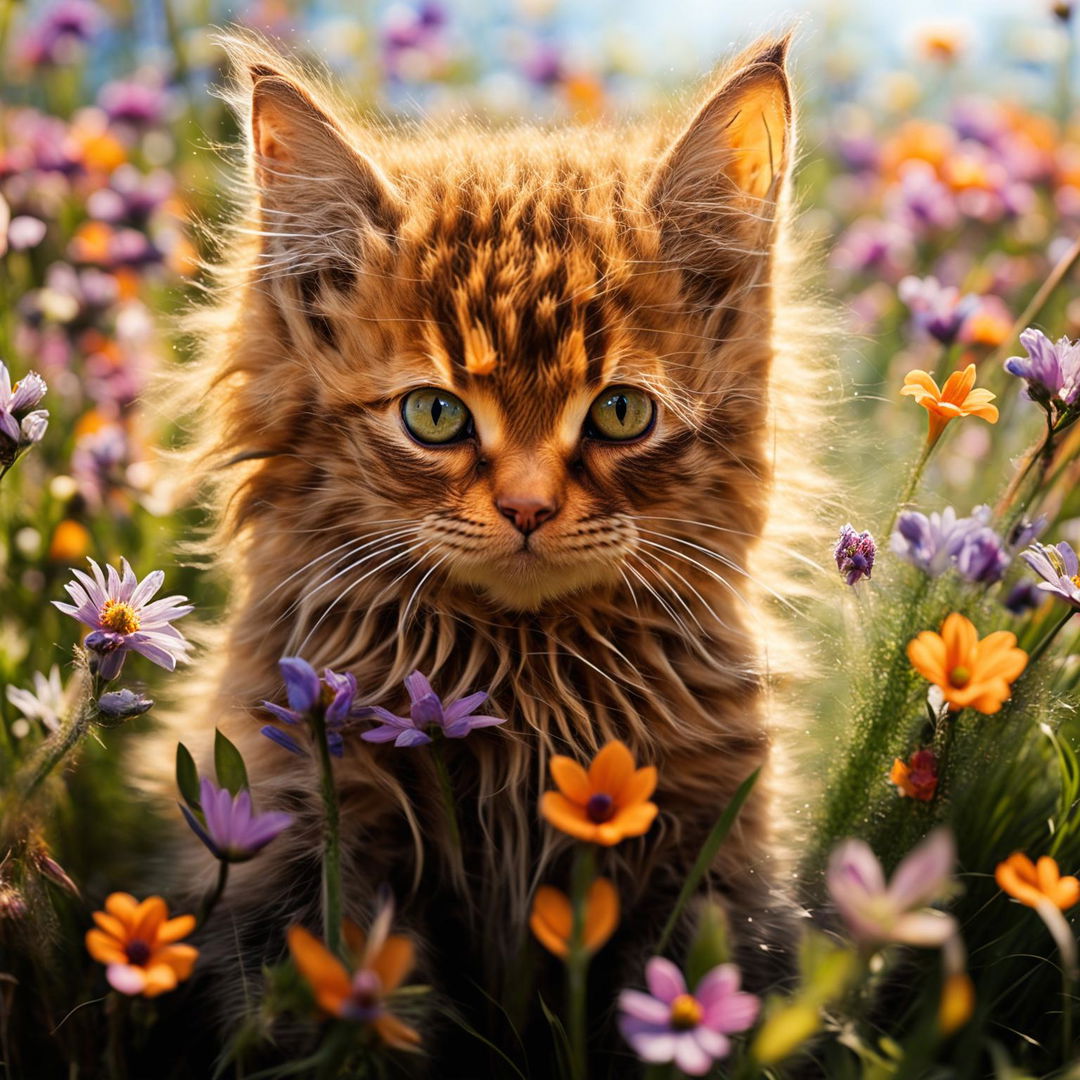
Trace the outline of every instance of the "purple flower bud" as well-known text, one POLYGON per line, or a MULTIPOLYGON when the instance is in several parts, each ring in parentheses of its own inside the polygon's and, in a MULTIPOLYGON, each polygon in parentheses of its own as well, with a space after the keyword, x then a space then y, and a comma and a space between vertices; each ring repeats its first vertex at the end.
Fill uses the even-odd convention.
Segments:
POLYGON ((97 703, 98 717, 108 721, 120 722, 143 715, 153 707, 154 701, 146 696, 125 688, 117 691, 112 691, 101 695, 97 703))
POLYGON ((853 586, 863 577, 870 579, 876 554, 876 547, 873 537, 868 531, 856 532, 850 523, 842 527, 834 552, 834 556, 838 569, 848 585, 853 586))

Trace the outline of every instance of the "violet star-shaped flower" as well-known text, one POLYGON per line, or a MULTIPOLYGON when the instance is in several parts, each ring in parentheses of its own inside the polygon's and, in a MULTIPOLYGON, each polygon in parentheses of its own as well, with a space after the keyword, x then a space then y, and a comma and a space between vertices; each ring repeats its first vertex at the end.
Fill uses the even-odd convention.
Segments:
MULTIPOLYGON (((324 670, 322 680, 308 662, 298 657, 287 657, 279 660, 279 668, 285 683, 288 708, 269 701, 262 701, 263 706, 276 717, 290 725, 309 724, 315 708, 322 708, 329 751, 338 758, 344 755, 344 745, 341 730, 348 720, 360 714, 354 706, 357 690, 356 677, 349 673, 339 674, 328 668, 324 670)), ((301 756, 306 752, 293 735, 272 725, 261 728, 261 733, 291 752, 301 756)))
POLYGON ((1080 344, 1062 336, 1055 344, 1038 329, 1028 328, 1020 334, 1020 342, 1028 355, 1024 357, 1014 356, 1005 361, 1004 367, 1007 372, 1025 380, 1027 394, 1030 399, 1044 405, 1056 400, 1067 406, 1080 405, 1080 344))
POLYGON ((0 360, 0 441, 6 440, 7 447, 0 449, 0 460, 10 463, 21 450, 40 441, 46 431, 48 422, 48 411, 34 408, 45 395, 47 387, 43 378, 32 371, 13 385, 7 367, 0 360))
POLYGON ((83 645, 92 653, 92 666, 103 681, 108 682, 118 677, 128 651, 137 652, 169 671, 174 671, 177 661, 186 662, 189 658, 189 644, 171 622, 191 612, 193 608, 184 596, 172 596, 151 602, 164 583, 164 573, 156 569, 140 582, 125 559, 121 559, 121 569, 119 573, 111 566, 106 567, 107 577, 93 559, 89 559, 93 577, 76 569, 72 571, 77 580, 64 586, 74 605, 54 601, 54 607, 92 628, 83 645))
POLYGON ((756 996, 739 990, 741 974, 734 964, 721 964, 704 975, 691 995, 679 969, 668 959, 653 957, 645 969, 650 993, 624 989, 619 998, 619 1028, 640 1059, 653 1064, 673 1063, 684 1073, 694 1076, 706 1075, 714 1062, 728 1055, 731 1048, 730 1034, 744 1031, 754 1024, 761 1004, 756 996))
POLYGON ((431 731, 438 731, 448 738, 466 738, 473 730, 505 723, 505 718, 474 714, 474 710, 488 699, 487 692, 478 692, 445 704, 433 690, 429 681, 420 671, 413 671, 404 681, 411 703, 409 717, 399 716, 382 707, 374 706, 361 710, 358 715, 376 718, 380 721, 378 726, 362 733, 361 738, 369 742, 378 743, 393 742, 398 748, 425 745, 432 741, 431 731))
POLYGON ((1032 544, 1028 550, 1021 553, 1021 558, 1045 580, 1036 584, 1038 588, 1055 596, 1080 609, 1080 561, 1072 547, 1063 541, 1056 545, 1032 544))
POLYGON ((228 862, 242 862, 251 859, 282 832, 293 824, 293 815, 274 811, 259 813, 254 812, 250 792, 244 788, 234 796, 228 789, 219 787, 207 778, 202 778, 200 784, 200 804, 205 825, 187 806, 181 804, 180 808, 191 828, 217 859, 228 862))

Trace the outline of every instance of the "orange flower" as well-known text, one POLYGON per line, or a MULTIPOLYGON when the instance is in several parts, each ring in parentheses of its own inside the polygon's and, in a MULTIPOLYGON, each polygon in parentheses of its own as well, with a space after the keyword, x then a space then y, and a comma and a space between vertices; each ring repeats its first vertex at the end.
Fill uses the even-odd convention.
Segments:
POLYGON ((1061 911, 1067 910, 1080 901, 1080 881, 1074 876, 1061 876, 1057 862, 1049 856, 1041 856, 1036 864, 1025 854, 1017 852, 996 867, 995 879, 1002 890, 1025 905, 1035 908, 1048 902, 1061 911))
MULTIPOLYGON (((573 913, 570 899, 559 890, 550 886, 541 886, 536 892, 529 924, 534 934, 544 947, 557 956, 564 957, 568 955, 573 923, 573 913)), ((586 951, 591 954, 599 950, 608 940, 616 928, 619 917, 619 902, 617 892, 612 882, 605 878, 597 878, 591 885, 586 898, 586 908, 583 932, 583 944, 586 951)))
POLYGON ((544 792, 539 809, 545 819, 561 831, 584 841, 611 846, 626 838, 643 835, 650 827, 658 811, 657 806, 649 800, 657 784, 657 770, 652 766, 636 769, 633 757, 624 743, 615 740, 602 747, 587 770, 571 758, 559 755, 553 756, 550 763, 551 774, 559 790, 544 792))
POLYGON ((64 562, 77 561, 86 556, 90 549, 91 539, 90 533, 84 525, 71 519, 66 519, 59 522, 51 538, 48 555, 51 560, 64 562))
POLYGON ((953 712, 969 706, 984 714, 996 713, 1011 694, 1011 685, 1025 669, 1028 659, 1027 653, 1016 647, 1016 636, 1011 632, 997 631, 980 640, 975 626, 965 616, 954 612, 947 616, 941 626, 941 632, 923 631, 907 645, 907 656, 916 671, 941 689, 953 712))
POLYGON ((938 1026, 942 1035, 950 1035, 968 1022, 974 1010, 974 988, 970 978, 964 971, 947 975, 943 986, 938 1015, 938 1026))
POLYGON ((906 375, 901 395, 914 396, 916 403, 927 409, 929 421, 928 441, 931 445, 937 441, 948 422, 959 417, 976 416, 994 424, 998 418, 998 409, 989 403, 997 396, 984 388, 974 388, 976 369, 974 364, 969 364, 966 369, 952 373, 940 389, 931 375, 924 371, 916 369, 906 375))
POLYGON ((937 759, 933 752, 926 749, 914 751, 907 764, 898 758, 894 760, 889 779, 899 790, 900 797, 910 797, 922 801, 929 801, 933 799, 938 784, 937 759))
POLYGON ((369 937, 353 923, 346 921, 343 926, 345 940, 355 964, 353 973, 312 935, 300 926, 291 926, 286 936, 294 963, 313 991, 319 1007, 332 1016, 351 1021, 370 1024, 385 1044, 396 1049, 413 1049, 421 1042, 419 1033, 386 1010, 384 998, 399 987, 414 966, 414 947, 407 937, 388 934, 389 910, 385 910, 376 920, 369 937))
POLYGON ((161 897, 151 896, 140 903, 127 893, 115 892, 105 900, 105 910, 92 913, 97 927, 88 931, 85 938, 87 950, 94 959, 106 966, 107 979, 113 988, 124 994, 153 997, 171 990, 191 975, 198 951, 194 946, 176 943, 194 930, 196 921, 193 915, 184 915, 169 919, 165 902, 161 897))

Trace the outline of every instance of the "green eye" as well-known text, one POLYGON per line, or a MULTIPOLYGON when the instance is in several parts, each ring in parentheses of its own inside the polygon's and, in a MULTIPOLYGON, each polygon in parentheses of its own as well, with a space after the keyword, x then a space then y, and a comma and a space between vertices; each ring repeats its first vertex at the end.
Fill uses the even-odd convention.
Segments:
POLYGON ((411 392, 405 397, 402 407, 402 416, 406 427, 417 440, 426 444, 446 444, 462 438, 469 433, 471 422, 470 413, 462 401, 452 393, 434 388, 422 388, 411 392))
POLYGON ((630 387, 613 387, 602 392, 591 405, 588 418, 588 434, 598 438, 614 441, 625 441, 639 437, 649 429, 654 417, 654 406, 650 397, 640 390, 630 387))

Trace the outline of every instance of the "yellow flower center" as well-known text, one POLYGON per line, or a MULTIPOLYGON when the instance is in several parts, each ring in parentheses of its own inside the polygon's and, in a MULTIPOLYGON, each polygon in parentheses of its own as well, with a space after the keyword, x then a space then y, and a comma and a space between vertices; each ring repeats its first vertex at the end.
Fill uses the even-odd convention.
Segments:
POLYGON ((1073 575, 1070 579, 1073 585, 1080 588, 1080 574, 1076 574, 1078 575, 1073 575))
POLYGON ((102 626, 114 632, 124 634, 131 634, 138 630, 141 624, 134 610, 129 604, 108 599, 100 613, 100 618, 102 626))
POLYGON ((971 671, 966 666, 958 665, 949 673, 949 681, 952 686, 956 688, 963 688, 970 682, 971 676, 971 671))
POLYGON ((672 1027, 677 1030, 689 1030, 699 1025, 702 1019, 703 1012, 701 1006, 691 994, 681 994, 674 999, 671 1004, 669 1021, 672 1027))

